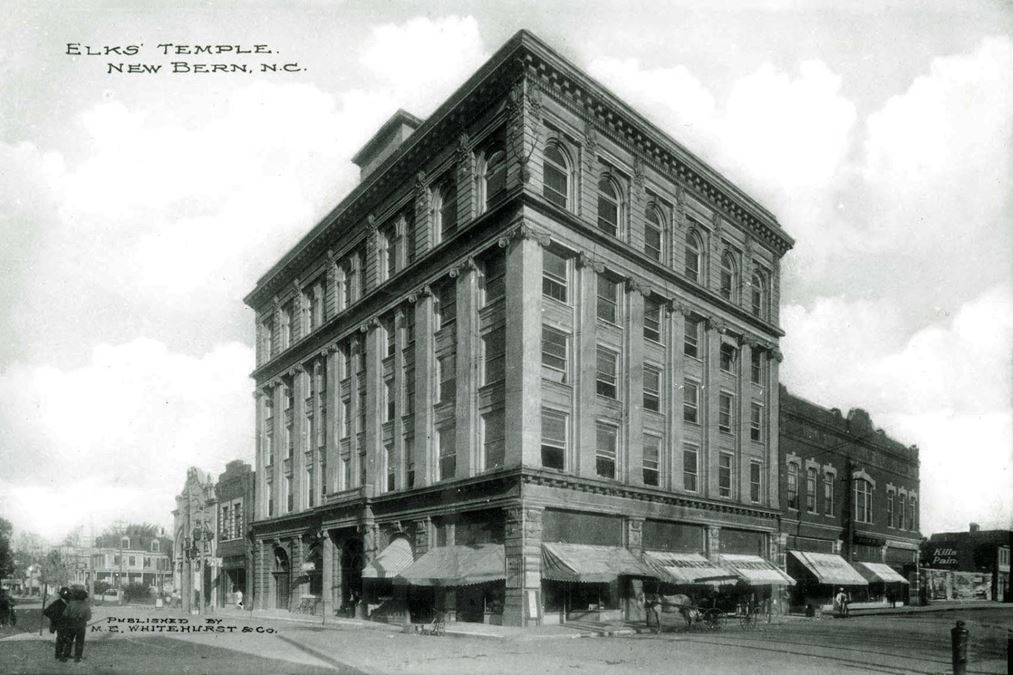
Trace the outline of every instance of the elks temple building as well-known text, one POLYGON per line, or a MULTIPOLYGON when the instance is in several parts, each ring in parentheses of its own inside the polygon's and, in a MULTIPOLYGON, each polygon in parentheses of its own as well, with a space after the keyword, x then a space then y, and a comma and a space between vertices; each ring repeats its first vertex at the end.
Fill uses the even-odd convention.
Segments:
POLYGON ((256 313, 256 505, 253 529, 256 607, 334 612, 340 605, 423 617, 438 608, 457 620, 526 625, 622 611, 657 569, 643 563, 651 557, 674 575, 741 565, 776 579, 781 556, 778 426, 779 261, 794 243, 771 213, 533 35, 522 30, 425 121, 397 112, 354 157, 362 176, 359 185, 264 276, 245 300, 256 313))

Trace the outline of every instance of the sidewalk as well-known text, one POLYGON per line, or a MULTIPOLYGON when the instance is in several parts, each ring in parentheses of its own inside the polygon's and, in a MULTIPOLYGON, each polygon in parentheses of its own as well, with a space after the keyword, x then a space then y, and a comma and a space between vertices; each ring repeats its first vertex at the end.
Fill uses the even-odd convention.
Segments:
POLYGON ((1013 604, 982 600, 967 601, 954 600, 950 601, 939 601, 926 605, 916 605, 893 607, 851 609, 850 616, 867 616, 896 615, 952 611, 965 611, 983 609, 996 609, 1009 608, 1013 611, 1013 604))

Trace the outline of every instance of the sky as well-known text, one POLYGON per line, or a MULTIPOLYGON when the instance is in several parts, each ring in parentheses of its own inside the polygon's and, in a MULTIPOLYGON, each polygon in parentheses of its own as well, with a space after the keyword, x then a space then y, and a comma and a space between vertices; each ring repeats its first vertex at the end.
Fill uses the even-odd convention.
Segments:
POLYGON ((253 313, 241 301, 264 272, 357 183, 351 157, 396 108, 426 117, 519 28, 534 32, 764 204, 797 241, 782 265, 782 381, 792 392, 829 407, 862 407, 891 437, 920 447, 922 533, 1013 525, 1013 362, 1013 5, 997 1, 886 2, 755 0, 728 2, 280 2, 66 3, 13 1, 0 24, 0 344, 0 516, 56 542, 77 525, 98 532, 115 519, 168 525, 189 465, 218 473, 230 459, 253 461, 253 313), (198 64, 244 64, 251 72, 196 72, 198 64), (193 45, 231 45, 232 52, 195 54, 193 45), (265 53, 237 55, 235 45, 265 53))

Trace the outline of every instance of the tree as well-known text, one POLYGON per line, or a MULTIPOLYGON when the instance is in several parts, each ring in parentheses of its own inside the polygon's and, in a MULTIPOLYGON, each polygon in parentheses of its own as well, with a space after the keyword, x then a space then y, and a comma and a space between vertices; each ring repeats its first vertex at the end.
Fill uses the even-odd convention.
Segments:
POLYGON ((41 564, 41 571, 40 580, 44 583, 54 586, 64 585, 69 584, 72 576, 67 564, 63 559, 58 549, 52 549, 46 554, 41 564))
POLYGON ((68 546, 73 546, 75 547, 80 546, 83 530, 83 526, 78 526, 69 532, 64 538, 61 545, 68 546))
POLYGON ((13 532, 13 526, 11 522, 3 518, 0 518, 0 578, 4 578, 13 576, 15 569, 14 553, 11 544, 11 539, 13 532))

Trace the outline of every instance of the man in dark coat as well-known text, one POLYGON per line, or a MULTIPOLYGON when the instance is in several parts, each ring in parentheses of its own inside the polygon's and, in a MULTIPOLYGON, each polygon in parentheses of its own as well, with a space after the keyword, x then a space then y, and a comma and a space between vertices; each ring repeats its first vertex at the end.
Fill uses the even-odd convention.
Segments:
POLYGON ((76 663, 82 659, 87 623, 91 618, 91 610, 87 592, 82 588, 76 588, 71 591, 71 598, 63 614, 63 618, 67 632, 67 637, 60 660, 65 661, 70 655, 70 646, 74 644, 74 659, 76 663))
POLYGON ((63 616, 68 604, 70 597, 70 589, 65 586, 60 588, 57 599, 44 609, 43 615, 50 620, 50 633, 56 633, 55 654, 55 659, 60 659, 64 650, 64 644, 67 640, 67 632, 63 616))

